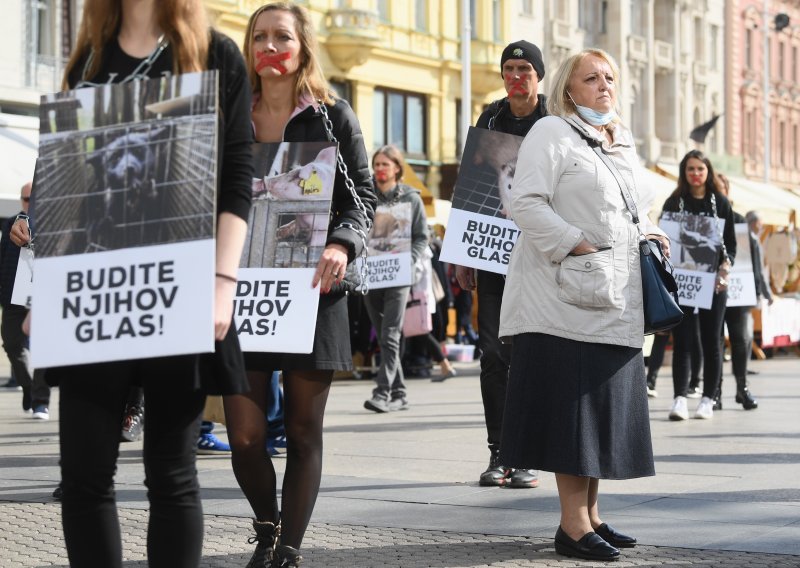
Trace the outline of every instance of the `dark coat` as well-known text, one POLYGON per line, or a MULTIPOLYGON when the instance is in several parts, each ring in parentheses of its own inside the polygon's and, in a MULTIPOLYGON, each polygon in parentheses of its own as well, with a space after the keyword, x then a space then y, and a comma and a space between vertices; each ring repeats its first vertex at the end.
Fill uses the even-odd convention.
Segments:
POLYGON ((547 99, 545 95, 537 95, 538 103, 535 109, 530 115, 523 117, 515 117, 511 112, 509 103, 507 97, 493 101, 480 116, 476 124, 476 128, 482 128, 524 137, 537 120, 547 115, 546 103, 547 99))

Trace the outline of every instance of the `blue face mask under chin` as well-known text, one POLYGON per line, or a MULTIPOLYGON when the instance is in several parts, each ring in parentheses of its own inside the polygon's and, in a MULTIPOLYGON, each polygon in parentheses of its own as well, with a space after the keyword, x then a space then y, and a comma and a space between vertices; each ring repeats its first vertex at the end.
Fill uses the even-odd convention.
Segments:
POLYGON ((579 105, 572 99, 571 94, 567 93, 574 104, 579 115, 590 124, 596 126, 603 126, 614 120, 617 116, 616 112, 612 109, 610 112, 602 113, 591 108, 579 105))

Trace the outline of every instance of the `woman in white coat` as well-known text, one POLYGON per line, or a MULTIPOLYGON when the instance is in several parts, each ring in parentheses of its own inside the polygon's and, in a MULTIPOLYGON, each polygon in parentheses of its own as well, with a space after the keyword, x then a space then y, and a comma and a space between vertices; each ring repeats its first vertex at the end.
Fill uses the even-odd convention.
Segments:
MULTIPOLYGON (((512 357, 501 443, 501 462, 511 467, 555 472, 561 508, 561 521, 555 537, 556 551, 563 555, 596 560, 615 560, 619 555, 618 548, 635 546, 636 539, 618 532, 602 521, 598 509, 599 479, 624 479, 654 475, 642 347, 644 329, 638 247, 639 233, 625 204, 617 177, 636 200, 638 160, 630 131, 621 124, 615 110, 618 69, 611 56, 600 50, 589 49, 567 59, 558 71, 548 103, 549 116, 539 120, 522 143, 512 188, 511 212, 521 231, 510 261, 501 312, 500 338, 513 343, 512 357), (592 148, 597 146, 610 161, 608 166, 592 148)), ((659 237, 668 250, 667 238, 642 215, 643 232, 659 237)))

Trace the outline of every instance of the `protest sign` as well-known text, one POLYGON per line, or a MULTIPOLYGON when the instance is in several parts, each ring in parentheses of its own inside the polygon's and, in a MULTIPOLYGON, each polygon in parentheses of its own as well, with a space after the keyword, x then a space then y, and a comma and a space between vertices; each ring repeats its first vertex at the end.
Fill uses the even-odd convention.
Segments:
POLYGON ((749 237, 750 233, 747 223, 738 223, 734 225, 737 243, 737 249, 735 261, 728 277, 727 307, 744 306, 756 306, 757 298, 749 237))
POLYGON ((214 244, 217 162, 217 71, 85 88, 44 96, 40 106, 40 146, 32 215, 36 220, 36 276, 33 287, 32 334, 32 363, 36 368, 214 351, 213 319, 215 248, 214 244))
POLYGON ((510 189, 516 167, 517 155, 523 138, 505 133, 470 127, 453 196, 452 205, 440 257, 441 261, 506 274, 512 250, 520 231, 510 217, 510 189))
POLYGON ((256 177, 253 181, 253 201, 239 273, 234 309, 235 325, 243 351, 268 352, 308 353, 312 351, 319 298, 319 287, 312 288, 311 283, 318 263, 326 244, 336 166, 337 144, 325 142, 255 144, 252 148, 256 177))
POLYGON ((33 267, 34 255, 32 250, 27 247, 21 247, 17 267, 11 299, 11 304, 24 306, 30 308, 33 290, 33 267))
MULTIPOLYGON (((412 214, 411 203, 397 203, 380 205, 376 208, 373 226, 368 237, 368 255, 367 260, 369 289, 378 289, 399 286, 408 286, 412 285, 411 244, 412 214)), ((357 261, 360 269, 362 261, 360 257, 357 261)))
POLYGON ((674 274, 678 287, 679 305, 709 309, 712 303, 718 266, 721 252, 720 232, 724 229, 724 219, 687 213, 673 212, 663 212, 659 225, 670 238, 671 260, 675 269, 674 274))

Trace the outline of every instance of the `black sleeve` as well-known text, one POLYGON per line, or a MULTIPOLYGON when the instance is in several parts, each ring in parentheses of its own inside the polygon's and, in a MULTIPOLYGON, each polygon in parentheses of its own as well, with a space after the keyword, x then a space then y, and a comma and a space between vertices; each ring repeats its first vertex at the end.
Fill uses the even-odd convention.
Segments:
POLYGON ((251 91, 243 58, 236 44, 229 38, 214 31, 209 55, 216 60, 210 62, 209 68, 215 68, 219 70, 221 166, 217 201, 218 213, 229 212, 247 221, 251 203, 253 170, 252 159, 253 133, 251 123, 251 91))
POLYGON ((725 245, 727 253, 731 263, 734 263, 737 250, 737 245, 735 231, 735 222, 732 208, 726 197, 716 192, 715 196, 718 206, 718 216, 725 219, 725 226, 723 230, 723 241, 725 245))
POLYGON ((361 236, 346 226, 351 225, 361 230, 366 235, 368 231, 367 222, 371 223, 374 217, 374 211, 377 199, 374 193, 369 168, 369 163, 361 129, 357 118, 347 102, 343 100, 337 100, 335 106, 329 108, 329 115, 333 125, 333 132, 339 144, 339 151, 347 168, 348 173, 353 182, 355 191, 366 209, 367 219, 357 205, 350 191, 346 185, 344 175, 337 169, 334 185, 332 208, 333 217, 326 244, 339 244, 348 248, 348 262, 352 262, 362 252, 363 244, 361 236))

